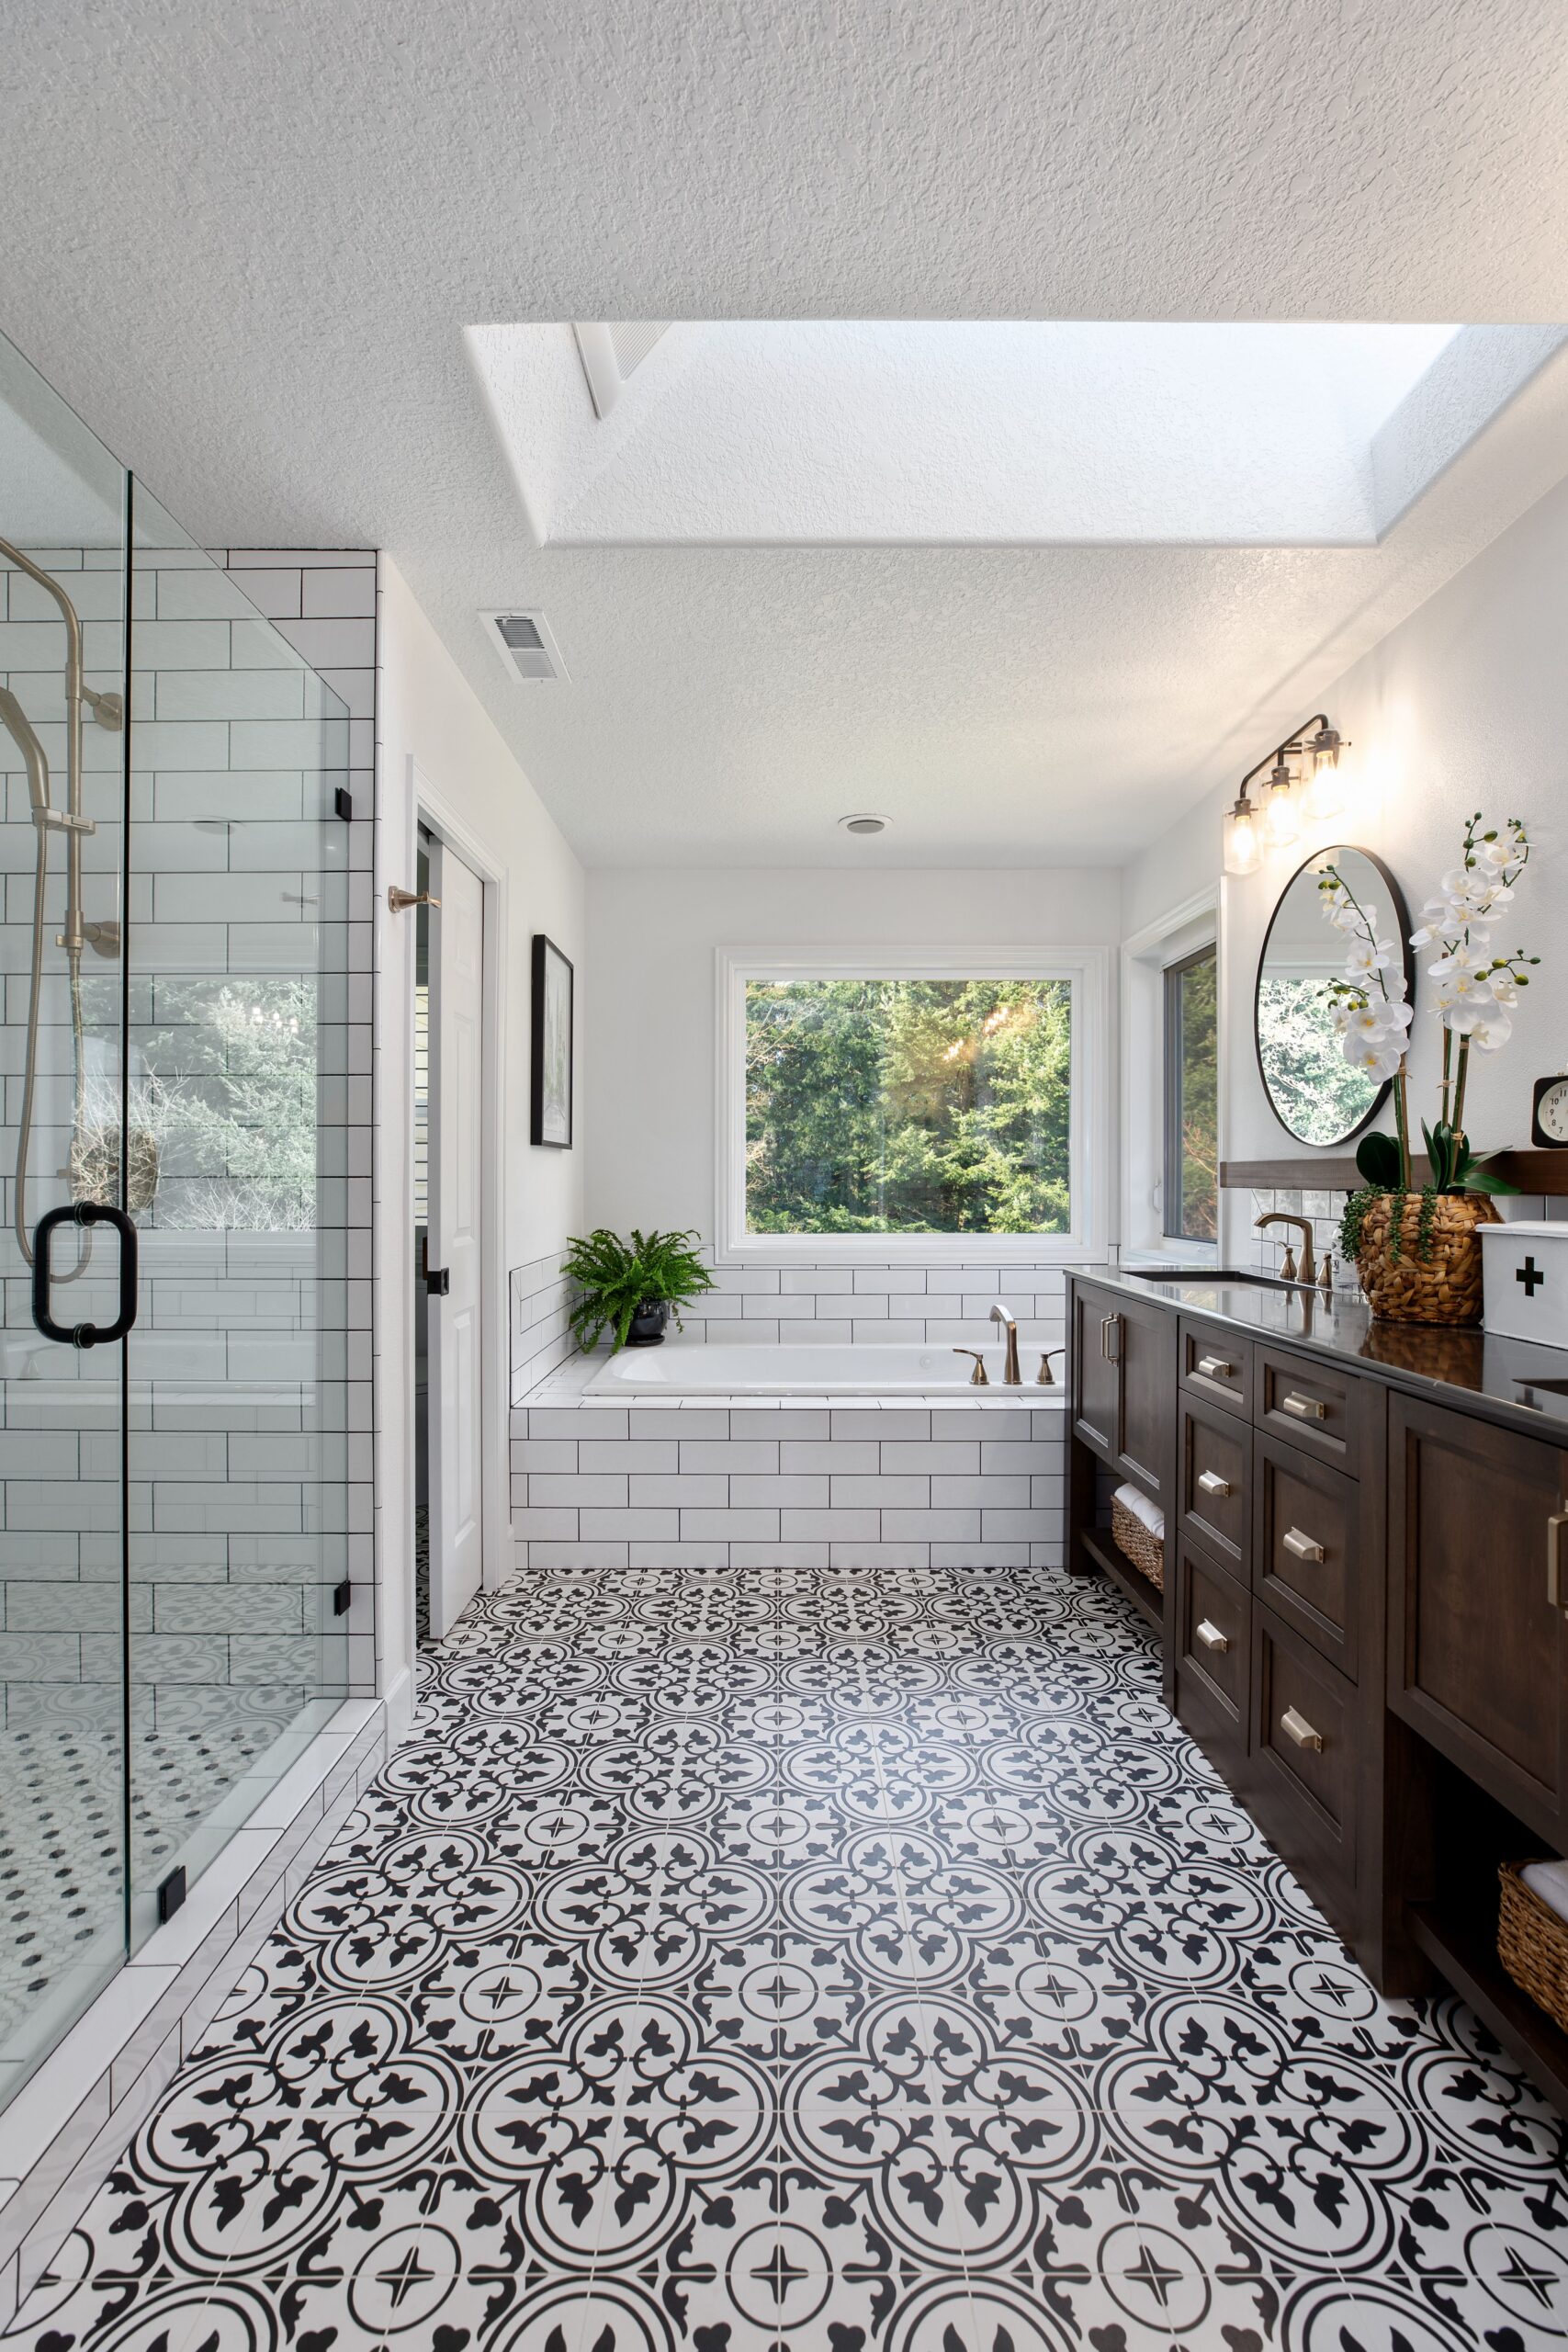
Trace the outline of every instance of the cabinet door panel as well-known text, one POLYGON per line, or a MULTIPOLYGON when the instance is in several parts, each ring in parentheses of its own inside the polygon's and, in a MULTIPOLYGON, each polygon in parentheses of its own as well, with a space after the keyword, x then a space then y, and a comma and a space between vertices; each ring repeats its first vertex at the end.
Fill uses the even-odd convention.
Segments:
POLYGON ((1072 1289, 1073 1307, 1071 1332, 1074 1429, 1077 1435, 1110 1461, 1118 1452, 1121 1428, 1121 1374, 1107 1335, 1113 1300, 1106 1294, 1076 1283, 1072 1289))
POLYGON ((1122 1386, 1122 1421, 1115 1464, 1123 1475, 1155 1493, 1164 1491, 1171 1442, 1171 1420, 1176 1373, 1176 1318, 1162 1307, 1141 1305, 1118 1296, 1113 1343, 1119 1354, 1122 1386))
POLYGON ((1353 1372, 1339 1372, 1321 1360, 1264 1347, 1258 1350, 1255 1418, 1258 1426, 1317 1455, 1354 1476, 1359 1469, 1361 1408, 1366 1385, 1353 1372))
POLYGON ((1564 1736, 1568 1729, 1568 1634, 1549 1590, 1551 1521, 1562 1510, 1566 1458, 1560 1447, 1396 1394, 1390 1402, 1390 1703, 1402 1716, 1522 1818, 1555 1840, 1564 1818, 1564 1736))

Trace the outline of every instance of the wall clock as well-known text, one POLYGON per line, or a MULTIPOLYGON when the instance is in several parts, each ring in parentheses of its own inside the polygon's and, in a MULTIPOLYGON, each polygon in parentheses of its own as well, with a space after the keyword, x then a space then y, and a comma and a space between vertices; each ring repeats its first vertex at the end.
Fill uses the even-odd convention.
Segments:
POLYGON ((1568 1072, 1538 1079, 1534 1084, 1531 1129, 1531 1143, 1541 1148, 1568 1148, 1568 1072))

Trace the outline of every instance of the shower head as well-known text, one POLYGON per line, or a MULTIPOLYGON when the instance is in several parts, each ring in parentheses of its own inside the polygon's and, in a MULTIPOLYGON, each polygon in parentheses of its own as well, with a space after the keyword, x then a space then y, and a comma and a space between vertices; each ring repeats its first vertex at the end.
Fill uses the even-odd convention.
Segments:
POLYGON ((13 691, 0 686, 0 722, 12 736, 22 754, 27 771, 30 801, 35 817, 48 812, 50 808, 49 772, 47 759, 36 732, 13 691))

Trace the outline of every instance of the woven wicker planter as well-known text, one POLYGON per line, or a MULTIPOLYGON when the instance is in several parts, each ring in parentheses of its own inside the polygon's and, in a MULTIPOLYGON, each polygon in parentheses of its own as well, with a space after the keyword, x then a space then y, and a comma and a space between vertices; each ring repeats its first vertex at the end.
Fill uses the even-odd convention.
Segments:
POLYGON ((1482 1249, 1476 1227, 1500 1221, 1489 1198, 1480 1194, 1439 1194, 1433 1204, 1427 1257, 1421 1253, 1422 1194, 1413 1192, 1401 1196, 1382 1195, 1369 1204, 1362 1222, 1357 1263, 1361 1284, 1376 1320, 1461 1327, 1480 1324, 1483 1306, 1482 1249), (1397 1255, 1390 1250, 1396 1198, 1401 1202, 1397 1255))

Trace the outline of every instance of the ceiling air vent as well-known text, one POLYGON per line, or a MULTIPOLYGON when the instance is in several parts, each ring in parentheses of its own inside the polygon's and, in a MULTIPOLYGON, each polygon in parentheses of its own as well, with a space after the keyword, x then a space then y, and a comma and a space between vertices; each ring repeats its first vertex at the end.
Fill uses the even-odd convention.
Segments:
POLYGON ((582 366, 597 416, 602 419, 609 414, 627 381, 666 332, 671 322, 637 322, 611 323, 574 322, 574 332, 582 366))
POLYGON ((568 674, 551 630, 541 612, 490 611, 481 616, 511 678, 526 683, 566 682, 568 674))

